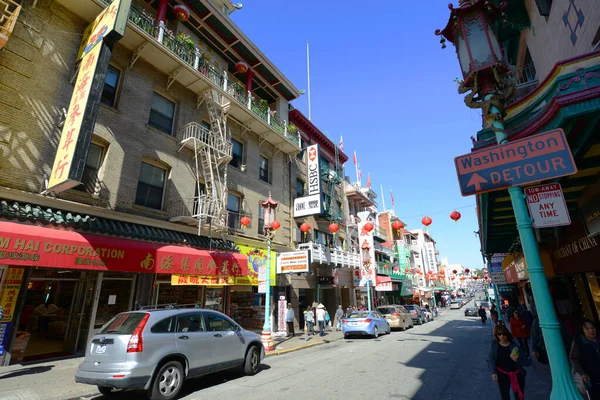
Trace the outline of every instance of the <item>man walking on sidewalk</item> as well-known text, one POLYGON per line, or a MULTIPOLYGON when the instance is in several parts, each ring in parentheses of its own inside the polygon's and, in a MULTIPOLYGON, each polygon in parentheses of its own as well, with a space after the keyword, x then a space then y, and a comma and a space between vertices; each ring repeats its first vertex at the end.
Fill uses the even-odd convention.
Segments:
POLYGON ((320 303, 317 307, 317 311, 316 312, 317 316, 317 320, 319 327, 319 336, 322 336, 321 337, 325 335, 324 331, 325 325, 325 320, 326 314, 324 305, 320 303))
POLYGON ((335 330, 337 331, 341 330, 341 319, 342 319, 344 315, 344 311, 343 310, 342 305, 339 305, 337 310, 336 311, 334 321, 335 330))
POLYGON ((294 310, 291 303, 288 303, 287 309, 285 317, 286 322, 287 326, 288 332, 293 337, 295 336, 294 323, 294 319, 295 315, 294 310))

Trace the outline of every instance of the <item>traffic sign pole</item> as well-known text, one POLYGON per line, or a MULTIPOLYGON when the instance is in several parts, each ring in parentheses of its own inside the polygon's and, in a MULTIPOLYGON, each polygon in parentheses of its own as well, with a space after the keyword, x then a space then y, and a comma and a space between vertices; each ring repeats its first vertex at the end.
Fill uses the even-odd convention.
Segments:
MULTIPOLYGON (((570 366, 560 332, 560 327, 554 307, 544 269, 540 256, 537 243, 523 190, 520 186, 513 186, 508 189, 515 215, 518 230, 526 262, 541 329, 542 329, 545 344, 548 355, 553 385, 550 397, 551 400, 583 400, 573 380, 570 366)), ((499 145, 505 144, 508 140, 502 118, 493 119, 492 125, 499 145)), ((501 111, 493 105, 490 108, 490 114, 502 116, 501 111)), ((485 100, 491 100, 494 95, 487 95, 485 100)))

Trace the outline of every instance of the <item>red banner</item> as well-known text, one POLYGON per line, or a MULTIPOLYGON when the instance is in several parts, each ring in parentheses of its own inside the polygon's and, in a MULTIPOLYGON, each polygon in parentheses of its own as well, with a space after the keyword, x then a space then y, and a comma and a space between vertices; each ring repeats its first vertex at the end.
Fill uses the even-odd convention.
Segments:
POLYGON ((241 254, 213 252, 187 247, 161 244, 87 234, 64 230, 0 221, 0 264, 15 266, 31 266, 70 269, 147 273, 202 275, 211 276, 248 276, 247 257, 241 254))

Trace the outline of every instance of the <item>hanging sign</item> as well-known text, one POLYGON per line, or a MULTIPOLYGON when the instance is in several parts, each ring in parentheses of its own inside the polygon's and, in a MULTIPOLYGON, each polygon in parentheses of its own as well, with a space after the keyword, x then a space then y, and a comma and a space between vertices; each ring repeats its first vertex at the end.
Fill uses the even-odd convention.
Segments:
POLYGON ((293 212, 295 218, 306 216, 322 214, 323 210, 323 203, 322 199, 321 194, 316 194, 297 198, 294 199, 294 208, 293 212))
POLYGON ((307 154, 307 164, 308 176, 307 191, 308 196, 319 194, 321 193, 321 177, 319 161, 320 163, 320 157, 319 144, 308 146, 306 150, 307 154))
POLYGON ((309 272, 310 268, 308 250, 299 250, 290 252, 278 253, 277 258, 277 274, 286 273, 296 273, 309 272))
POLYGON ((557 183, 547 184, 525 188, 524 192, 527 197, 527 202, 530 213, 533 220, 533 226, 536 228, 544 228, 558 226, 569 225, 571 220, 561 186, 557 183))

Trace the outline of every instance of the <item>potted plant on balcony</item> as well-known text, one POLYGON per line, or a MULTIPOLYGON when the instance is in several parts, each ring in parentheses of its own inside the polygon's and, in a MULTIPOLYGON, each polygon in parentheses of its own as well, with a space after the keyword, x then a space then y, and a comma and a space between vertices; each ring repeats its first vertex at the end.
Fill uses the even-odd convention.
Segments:
POLYGON ((297 128, 294 124, 289 124, 287 127, 288 134, 289 133, 295 134, 297 132, 297 128))
POLYGON ((195 52, 196 46, 195 42, 191 38, 191 37, 182 32, 180 32, 177 36, 178 41, 182 47, 186 50, 193 52, 195 52))

